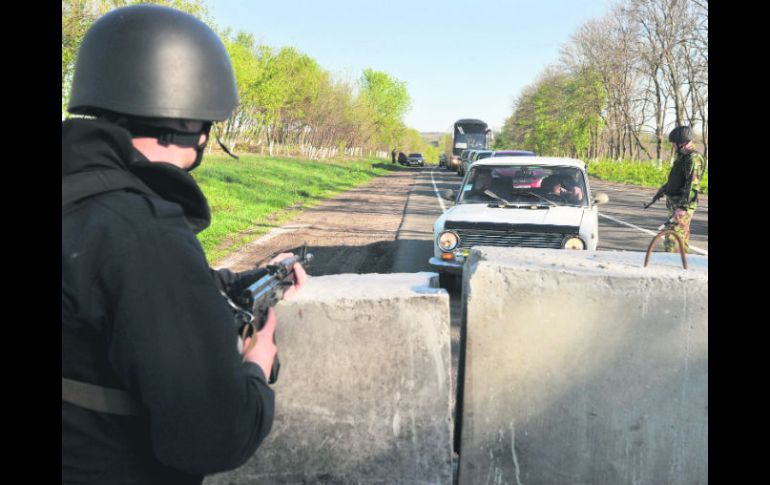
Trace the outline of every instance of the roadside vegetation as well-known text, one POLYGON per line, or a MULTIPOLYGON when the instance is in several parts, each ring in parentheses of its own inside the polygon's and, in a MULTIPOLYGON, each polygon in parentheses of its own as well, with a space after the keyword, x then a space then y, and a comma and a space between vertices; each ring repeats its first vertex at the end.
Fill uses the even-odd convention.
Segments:
POLYGON ((362 184, 373 178, 398 169, 380 159, 340 160, 307 160, 292 158, 277 158, 242 155, 238 161, 223 155, 207 154, 202 165, 192 173, 206 195, 212 210, 212 225, 197 236, 211 264, 227 254, 240 248, 298 214, 287 209, 309 208, 341 192, 362 184))
POLYGON ((66 107, 78 49, 85 33, 94 21, 115 8, 140 3, 149 3, 169 6, 189 13, 207 23, 219 35, 230 55, 235 74, 240 103, 229 119, 215 125, 214 130, 228 147, 241 153, 249 152, 272 156, 296 156, 307 159, 378 156, 385 158, 393 147, 405 152, 419 152, 423 142, 418 131, 404 125, 404 116, 411 106, 411 100, 405 83, 384 72, 366 67, 355 80, 338 79, 311 57, 293 47, 260 44, 253 32, 237 31, 217 25, 203 0, 62 0, 62 119, 67 118, 66 107))
MULTIPOLYGON (((671 167, 669 163, 658 163, 654 161, 641 161, 601 159, 596 161, 590 161, 587 165, 587 170, 589 175, 606 181, 623 183, 655 188, 662 186, 666 181, 671 167)), ((706 171, 700 184, 704 194, 708 194, 708 171, 706 171)))
POLYGON ((536 81, 522 90, 495 141, 495 149, 526 149, 547 156, 566 156, 593 161, 594 169, 603 174, 612 173, 617 180, 652 181, 660 174, 654 168, 668 165, 671 155, 668 134, 674 126, 689 125, 695 130, 697 150, 708 159, 708 2, 701 0, 618 0, 604 17, 591 20, 579 27, 562 47, 559 62, 544 69, 536 81), (653 160, 652 166, 628 160, 653 160))

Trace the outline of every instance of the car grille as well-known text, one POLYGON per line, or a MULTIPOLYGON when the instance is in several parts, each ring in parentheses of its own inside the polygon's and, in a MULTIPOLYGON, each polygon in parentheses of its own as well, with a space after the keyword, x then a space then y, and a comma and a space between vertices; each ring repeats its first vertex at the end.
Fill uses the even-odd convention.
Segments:
POLYGON ((446 229, 455 231, 460 239, 459 248, 465 249, 475 246, 522 247, 546 248, 561 249, 564 236, 578 234, 578 227, 564 226, 513 226, 503 227, 499 224, 489 225, 495 227, 449 227, 453 224, 447 224, 446 229))

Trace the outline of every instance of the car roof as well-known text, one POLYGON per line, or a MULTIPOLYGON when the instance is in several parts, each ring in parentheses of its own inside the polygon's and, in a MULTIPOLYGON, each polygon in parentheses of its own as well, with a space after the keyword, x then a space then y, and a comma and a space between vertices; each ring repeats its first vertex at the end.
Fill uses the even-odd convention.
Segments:
POLYGON ((496 165, 509 165, 513 164, 520 165, 540 165, 563 166, 570 166, 585 169, 585 162, 575 159, 563 157, 521 156, 501 156, 486 158, 475 162, 474 166, 485 165, 495 166, 496 165))
POLYGON ((494 152, 497 154, 502 154, 499 156, 503 156, 509 154, 529 154, 534 155, 534 152, 525 150, 499 150, 494 152))

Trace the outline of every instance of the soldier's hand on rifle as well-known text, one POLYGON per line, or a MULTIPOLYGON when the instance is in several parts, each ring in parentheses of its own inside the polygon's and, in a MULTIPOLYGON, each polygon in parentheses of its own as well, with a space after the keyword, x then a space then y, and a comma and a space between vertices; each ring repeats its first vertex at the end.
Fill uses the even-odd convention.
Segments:
POLYGON ((247 337, 244 341, 244 349, 248 348, 253 338, 256 338, 256 342, 252 348, 244 355, 244 360, 252 362, 260 366, 266 377, 269 377, 277 351, 277 347, 274 341, 274 334, 276 326, 276 320, 275 313, 273 308, 269 308, 267 312, 267 316, 264 327, 252 337, 247 337))
MULTIPOLYGON (((294 273, 295 281, 294 285, 286 289, 283 298, 286 299, 290 297, 301 289, 301 288, 307 280, 307 274, 301 264, 295 263, 292 268, 294 273)), ((287 258, 294 256, 294 253, 281 253, 270 260, 267 264, 270 265, 275 264, 287 258)))

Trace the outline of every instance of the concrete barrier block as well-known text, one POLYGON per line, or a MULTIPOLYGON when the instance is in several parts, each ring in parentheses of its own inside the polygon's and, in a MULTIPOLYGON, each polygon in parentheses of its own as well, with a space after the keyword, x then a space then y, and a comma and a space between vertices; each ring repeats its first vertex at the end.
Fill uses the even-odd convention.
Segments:
POLYGON ((464 277, 466 354, 464 368, 459 483, 534 484, 692 484, 708 482, 708 257, 688 255, 689 270, 682 270, 679 254, 654 253, 650 267, 643 268, 644 252, 576 251, 478 247, 471 252, 464 277))
POLYGON ((334 275, 311 278, 302 292, 276 306, 278 321, 277 339, 282 367, 275 387, 277 408, 272 431, 250 461, 239 469, 207 478, 205 485, 330 483, 405 484, 452 484, 452 437, 450 407, 450 322, 448 293, 436 287, 436 273, 396 274, 334 275))

